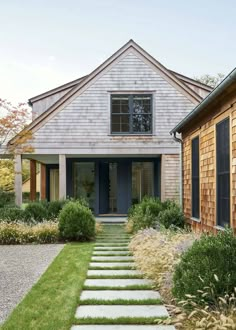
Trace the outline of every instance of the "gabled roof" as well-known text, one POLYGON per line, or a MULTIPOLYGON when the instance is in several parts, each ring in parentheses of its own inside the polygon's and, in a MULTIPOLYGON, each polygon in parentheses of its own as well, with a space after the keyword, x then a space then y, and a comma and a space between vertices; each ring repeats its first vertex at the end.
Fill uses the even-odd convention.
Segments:
POLYGON ((236 68, 234 68, 229 74, 211 93, 198 105, 174 128, 170 131, 170 135, 171 134, 181 133, 186 126, 191 124, 194 121, 196 121, 198 116, 204 113, 205 110, 212 105, 214 105, 217 100, 225 95, 226 95, 226 91, 229 89, 236 91, 236 68))
MULTIPOLYGON (((193 102, 197 104, 202 100, 201 96, 194 91, 182 81, 176 77, 176 75, 165 67, 131 39, 123 46, 103 63, 88 75, 83 78, 80 78, 77 82, 75 81, 68 84, 56 88, 56 90, 63 88, 65 89, 71 87, 67 93, 63 96, 44 112, 33 121, 26 129, 34 131, 40 126, 55 112, 59 111, 75 97, 79 91, 83 91, 89 83, 95 79, 101 73, 108 68, 117 60, 128 51, 132 49, 144 58, 151 65, 164 75, 170 82, 176 86, 193 102)), ((30 102, 40 98, 40 94, 39 96, 30 99, 30 102)), ((50 91, 41 95, 45 95, 46 94, 50 95, 50 91)), ((17 138, 15 138, 11 141, 13 141, 17 138)))

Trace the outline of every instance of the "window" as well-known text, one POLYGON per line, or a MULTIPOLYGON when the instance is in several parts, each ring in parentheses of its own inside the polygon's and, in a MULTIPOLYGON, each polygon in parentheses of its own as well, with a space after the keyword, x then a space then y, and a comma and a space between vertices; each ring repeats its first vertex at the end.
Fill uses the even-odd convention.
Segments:
POLYGON ((197 137, 192 140, 192 217, 199 219, 199 212, 200 207, 199 198, 199 137, 197 137))
POLYGON ((152 133, 152 95, 111 95, 111 132, 117 134, 148 134, 152 133))
POLYGON ((217 176, 217 224, 223 227, 230 224, 230 159, 229 152, 230 154, 229 139, 229 117, 216 125, 216 164, 217 170, 216 168, 217 176))

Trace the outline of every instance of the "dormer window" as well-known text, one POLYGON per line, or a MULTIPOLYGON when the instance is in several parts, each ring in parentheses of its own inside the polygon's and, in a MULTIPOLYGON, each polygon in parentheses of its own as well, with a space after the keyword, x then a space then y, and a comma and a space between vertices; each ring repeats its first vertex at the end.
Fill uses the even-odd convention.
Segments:
POLYGON ((152 134, 152 95, 147 95, 141 94, 139 95, 111 95, 111 134, 152 134))

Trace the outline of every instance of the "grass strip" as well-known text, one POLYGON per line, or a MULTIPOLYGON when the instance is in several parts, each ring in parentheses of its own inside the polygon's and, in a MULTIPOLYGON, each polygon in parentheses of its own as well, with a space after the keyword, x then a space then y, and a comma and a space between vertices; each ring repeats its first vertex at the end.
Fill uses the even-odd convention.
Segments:
POLYGON ((87 279, 141 279, 144 277, 140 274, 135 274, 129 275, 130 274, 126 275, 87 275, 87 279))
POLYGON ((162 303, 161 299, 143 299, 137 300, 132 299, 128 300, 124 299, 106 300, 91 299, 87 299, 79 302, 79 305, 158 305, 162 304, 162 303))
POLYGON ((114 286, 90 286, 84 285, 83 288, 85 290, 119 290, 153 290, 153 286, 148 284, 143 284, 141 285, 135 285, 119 286, 120 287, 114 286))
POLYGON ((66 330, 70 329, 73 322, 76 308, 79 302, 79 297, 82 290, 91 256, 93 248, 93 243, 75 243, 73 244, 67 244, 41 277, 39 280, 32 288, 22 301, 14 310, 7 320, 0 328, 2 330, 14 330, 18 329, 37 330, 66 330))
POLYGON ((97 244, 96 242, 95 247, 107 247, 111 246, 120 247, 128 247, 128 244, 124 243, 123 245, 123 243, 121 244, 113 243, 115 244, 108 243, 110 244, 103 244, 105 243, 101 244, 97 244))
POLYGON ((162 324, 160 323, 168 318, 166 317, 129 317, 109 318, 99 318, 101 317, 96 318, 88 317, 89 318, 85 318, 75 319, 75 324, 132 324, 141 325, 162 324))

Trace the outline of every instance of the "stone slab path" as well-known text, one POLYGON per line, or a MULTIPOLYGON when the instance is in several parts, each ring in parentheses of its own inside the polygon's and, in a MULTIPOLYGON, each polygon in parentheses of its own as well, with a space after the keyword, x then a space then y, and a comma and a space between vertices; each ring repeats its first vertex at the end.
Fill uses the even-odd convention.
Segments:
POLYGON ((75 317, 77 325, 74 325, 70 330, 175 330, 175 326, 163 325, 157 325, 157 320, 165 319, 169 317, 166 307, 162 304, 160 294, 152 289, 152 282, 141 277, 140 271, 136 270, 134 261, 128 249, 129 237, 124 231, 123 225, 104 225, 104 231, 98 236, 87 274, 87 278, 84 283, 84 289, 81 294, 80 301, 81 302, 76 311, 75 317), (145 323, 149 325, 141 325, 145 323))

